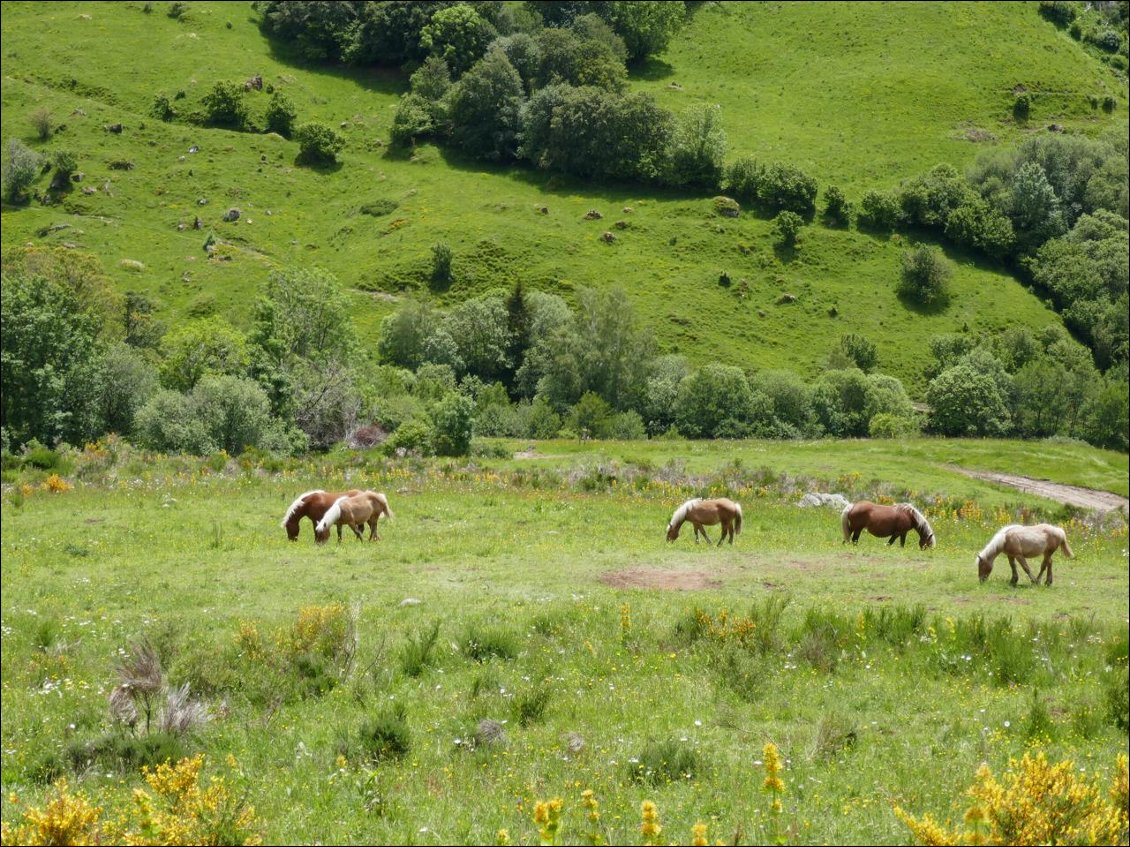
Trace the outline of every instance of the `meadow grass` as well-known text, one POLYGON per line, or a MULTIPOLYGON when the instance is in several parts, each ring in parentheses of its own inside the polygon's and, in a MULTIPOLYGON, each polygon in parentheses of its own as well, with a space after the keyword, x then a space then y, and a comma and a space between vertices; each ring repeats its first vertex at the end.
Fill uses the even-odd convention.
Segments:
MULTIPOLYGON (((715 215, 710 198, 634 185, 594 185, 520 167, 488 166, 425 144, 405 155, 387 149, 387 132, 406 78, 400 73, 304 65, 261 35, 248 5, 198 2, 182 20, 143 12, 141 4, 4 3, 5 74, 0 89, 4 137, 19 137, 39 152, 74 151, 85 180, 49 205, 3 206, 3 244, 67 244, 98 254, 115 287, 149 293, 168 322, 215 311, 247 330, 254 298, 272 270, 317 265, 334 273, 353 300, 356 327, 371 349, 381 321, 407 296, 428 297, 447 305, 517 282, 572 299, 578 286, 622 287, 662 351, 684 353, 695 365, 715 360, 750 368, 785 367, 813 377, 843 333, 861 333, 878 345, 880 370, 897 376, 920 396, 931 335, 964 330, 984 338, 1016 323, 1039 329, 1060 318, 1000 268, 954 250, 953 299, 943 311, 911 311, 894 296, 900 256, 910 239, 806 226, 795 249, 779 250, 771 221, 748 211, 735 220, 715 215), (341 130, 348 142, 337 169, 299 167, 296 144, 280 138, 162 122, 148 115, 154 95, 186 93, 174 106, 191 111, 216 81, 241 81, 257 74, 293 99, 301 120, 321 120, 341 130), (445 240, 454 252, 452 285, 443 293, 428 290, 431 246, 445 240), (47 142, 38 141, 28 116, 42 108, 51 113, 56 131, 47 142), (210 259, 202 245, 211 232, 226 245, 210 259), (234 224, 220 221, 231 206, 243 212, 234 224), (600 238, 620 220, 614 245, 600 238), (131 162, 133 170, 111 170, 113 162, 131 162), (584 219, 595 207, 605 219, 584 219), (121 135, 103 128, 122 122, 121 135), (718 284, 724 271, 735 284, 718 284)), ((797 164, 855 199, 945 161, 963 168, 992 143, 966 141, 968 127, 983 129, 1004 144, 1018 141, 1053 121, 1087 135, 1126 124, 1125 85, 1025 4, 948 4, 701 4, 667 51, 638 71, 630 82, 676 112, 693 102, 720 102, 731 151, 797 164), (1032 122, 1021 127, 1007 118, 1012 87, 1018 83, 1037 93, 1032 122), (1110 92, 1119 104, 1112 114, 1090 111, 1088 97, 1110 92)), ((261 119, 268 95, 249 94, 253 119, 261 119)))
MULTIPOLYGON (((640 801, 655 801, 665 840, 689 842, 694 823, 706 822, 711 838, 764 843, 778 831, 796 843, 904 843, 909 836, 891 806, 953 818, 981 760, 999 771, 1033 744, 1092 773, 1108 774, 1127 737, 1110 710, 1126 665, 1126 520, 1077 518, 1022 494, 1007 505, 986 484, 936 473, 922 490, 923 502, 962 506, 957 513, 924 507, 940 539, 936 549, 897 548, 866 535, 856 547, 842 545, 836 509, 799 509, 791 485, 734 469, 725 450, 698 452, 694 476, 654 468, 636 480, 591 486, 575 467, 599 464, 620 445, 592 444, 570 450, 557 442, 534 445, 542 454, 564 454, 535 481, 496 464, 327 457, 270 472, 202 460, 137 457, 83 476, 83 457, 72 457, 74 489, 51 494, 33 473, 11 481, 2 501, 3 815, 8 824, 43 796, 52 776, 65 772, 112 810, 123 807, 141 776, 109 759, 76 756, 93 742, 127 735, 111 723, 106 702, 123 652, 143 638, 154 647, 170 686, 189 682, 214 719, 179 742, 241 785, 269 842, 489 843, 505 828, 516 843, 536 843, 535 805, 556 796, 563 800, 560 842, 582 842, 590 828, 581 794, 592 789, 602 811, 596 831, 609 843, 640 843, 640 801), (277 523, 296 492, 346 483, 385 490, 396 515, 376 543, 313 544, 309 526, 293 545, 277 523), (978 584, 972 557, 997 526, 1024 513, 1065 521, 1076 559, 1057 559, 1055 586, 1009 588, 1002 563, 986 584, 978 584), (665 542, 663 528, 675 504, 706 478, 743 500, 746 523, 732 548, 665 542), (782 815, 774 816, 761 786, 765 743, 777 744, 785 759, 782 815)), ((1103 461, 1101 451, 1075 446, 1076 465, 1103 461)), ((785 449, 764 463, 779 473, 796 458, 785 449)))

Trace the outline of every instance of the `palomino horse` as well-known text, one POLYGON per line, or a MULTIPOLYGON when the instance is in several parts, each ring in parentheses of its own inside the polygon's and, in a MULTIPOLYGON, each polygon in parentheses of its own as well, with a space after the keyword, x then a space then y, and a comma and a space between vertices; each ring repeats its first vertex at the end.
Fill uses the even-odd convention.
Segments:
POLYGON ((1073 553, 1068 544, 1064 530, 1056 525, 1039 524, 1034 526, 1008 525, 999 530, 977 556, 979 580, 983 583, 990 575, 995 557, 1003 552, 1008 557, 1012 572, 1011 585, 1018 585, 1018 573, 1016 565, 1017 560, 1034 584, 1038 584, 1043 573, 1047 570, 1046 585, 1052 585, 1052 554, 1061 547, 1068 558, 1073 558, 1073 553), (1025 557, 1043 555, 1042 567, 1034 578, 1025 557))
POLYGON ((336 500, 344 496, 354 496, 361 493, 357 488, 348 491, 328 492, 321 490, 308 491, 300 495, 289 507, 280 525, 286 529, 290 541, 297 541, 299 536, 301 519, 307 516, 315 527, 336 500))
POLYGON ((377 525, 380 516, 385 513, 391 521, 393 516, 384 493, 365 491, 353 496, 344 496, 335 501, 315 528, 315 541, 320 544, 328 540, 330 528, 336 524, 339 543, 342 539, 342 525, 348 525, 359 540, 363 540, 360 526, 367 523, 370 529, 369 541, 378 540, 377 525))
POLYGON ((682 525, 687 520, 693 524, 696 544, 699 540, 699 533, 709 543, 711 542, 703 526, 722 525, 722 535, 718 543, 719 547, 728 536, 730 544, 733 544, 734 535, 741 532, 742 524, 742 511, 740 505, 726 498, 705 499, 695 498, 684 502, 674 513, 667 527, 666 536, 669 542, 677 539, 682 525))
POLYGON ((876 537, 890 537, 889 545, 898 539, 901 546, 905 546, 905 537, 911 529, 916 529, 920 539, 920 548, 935 547, 935 537, 931 526, 922 513, 909 503, 898 504, 893 506, 880 505, 867 501, 860 501, 845 508, 841 516, 844 544, 849 540, 856 544, 864 528, 876 537))

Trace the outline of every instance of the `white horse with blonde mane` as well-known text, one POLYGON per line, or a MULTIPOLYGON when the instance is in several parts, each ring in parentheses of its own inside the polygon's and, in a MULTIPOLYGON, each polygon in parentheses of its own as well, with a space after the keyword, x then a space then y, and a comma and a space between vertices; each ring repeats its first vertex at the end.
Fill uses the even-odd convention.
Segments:
POLYGON ((382 514, 387 515, 390 521, 393 515, 384 494, 368 490, 352 496, 342 496, 335 501, 315 527, 315 539, 319 544, 328 540, 330 528, 336 525, 339 544, 342 540, 342 525, 349 526, 359 540, 364 540, 360 526, 367 523, 370 529, 369 541, 380 540, 377 530, 377 523, 382 514))
POLYGON ((734 534, 742 531, 742 511, 740 505, 726 498, 708 499, 694 498, 685 502, 677 508, 667 526, 667 541, 677 540, 683 522, 690 521, 693 525, 697 545, 700 533, 707 543, 711 543, 704 526, 722 525, 722 535, 718 543, 719 547, 726 538, 733 545, 734 534))
POLYGON ((991 573, 994 559, 1003 552, 1008 558, 1012 571, 1011 586, 1017 586, 1019 574, 1016 565, 1017 560, 1033 583, 1038 584, 1045 571, 1047 572, 1046 585, 1050 586, 1053 580, 1052 565, 1052 554, 1061 547, 1068 558, 1073 558, 1073 554, 1068 544, 1064 530, 1056 525, 1039 524, 1034 526, 1008 525, 999 530, 977 556, 979 580, 983 583, 991 573), (1025 558, 1043 555, 1042 567, 1034 578, 1025 558))

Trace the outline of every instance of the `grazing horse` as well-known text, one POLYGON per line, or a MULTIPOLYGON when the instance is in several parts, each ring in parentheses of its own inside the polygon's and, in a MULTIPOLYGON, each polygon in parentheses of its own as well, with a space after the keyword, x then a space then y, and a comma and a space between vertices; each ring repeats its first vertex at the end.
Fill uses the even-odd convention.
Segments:
POLYGON ((711 542, 703 526, 722 525, 722 535, 718 543, 719 547, 727 537, 732 545, 735 533, 740 533, 742 526, 742 511, 740 505, 726 498, 708 499, 695 498, 685 502, 676 510, 667 526, 666 537, 669 542, 677 539, 682 525, 686 521, 693 523, 696 545, 699 540, 699 533, 709 543, 711 542))
POLYGON ((299 536, 301 519, 307 516, 315 527, 336 500, 344 496, 354 496, 361 493, 357 488, 342 492, 327 492, 323 490, 314 490, 303 493, 290 505, 280 525, 286 529, 290 541, 297 541, 299 536))
POLYGON ((315 541, 320 544, 328 540, 330 528, 336 524, 339 544, 342 540, 342 526, 347 525, 352 529, 358 540, 362 540, 361 525, 367 523, 370 529, 369 540, 380 540, 377 530, 377 524, 381 515, 385 513, 391 521, 393 516, 384 493, 365 491, 353 496, 342 496, 330 507, 315 528, 315 541))
POLYGON ((846 507, 841 514, 841 520, 844 544, 849 540, 856 544, 864 528, 876 537, 889 537, 888 545, 892 545, 897 538, 904 547, 906 536, 911 529, 917 530, 920 541, 920 548, 935 547, 934 531, 922 513, 909 503, 898 504, 893 506, 880 505, 867 501, 860 501, 846 507))
POLYGON ((1017 560, 1034 584, 1039 584, 1040 578, 1047 570, 1046 585, 1052 585, 1052 554, 1061 547, 1068 558, 1073 558, 1073 553, 1068 544, 1064 530, 1057 526, 1046 524, 1027 526, 1013 524, 999 530, 977 556, 978 575, 981 582, 985 581, 991 573, 995 557, 1003 552, 1008 557, 1012 572, 1011 585, 1018 585, 1018 573, 1016 565, 1017 560), (1042 567, 1034 578, 1025 557, 1043 555, 1042 567))

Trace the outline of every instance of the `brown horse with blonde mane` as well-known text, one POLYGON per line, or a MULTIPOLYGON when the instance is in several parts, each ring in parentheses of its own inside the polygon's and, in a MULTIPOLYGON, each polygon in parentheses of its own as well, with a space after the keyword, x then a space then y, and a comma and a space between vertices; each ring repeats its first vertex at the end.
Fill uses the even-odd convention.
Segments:
POLYGON ((907 533, 912 529, 917 531, 920 541, 920 548, 935 547, 934 531, 922 513, 908 502, 891 506, 877 504, 867 501, 860 501, 846 507, 841 515, 844 544, 849 540, 856 544, 864 529, 876 537, 889 537, 888 546, 897 539, 904 547, 907 533))
POLYGON ((1037 585, 1046 570, 1046 585, 1051 586, 1053 581, 1052 566, 1052 554, 1061 547, 1068 558, 1073 558, 1073 553, 1067 541, 1065 531, 1057 526, 1046 524, 1027 526, 1007 525, 997 532, 977 556, 978 575, 981 582, 985 581, 991 572, 995 558, 1003 552, 1008 558, 1012 573, 1010 584, 1015 587, 1018 583, 1017 561, 1021 565, 1032 582, 1037 585), (1034 578, 1025 557, 1040 556, 1044 558, 1039 572, 1034 578))
POLYGON ((711 543, 703 526, 711 526, 721 523, 722 533, 718 545, 728 538, 733 545, 734 535, 741 532, 742 524, 742 511, 740 505, 726 498, 707 499, 694 498, 685 502, 676 510, 667 526, 666 537, 669 542, 676 540, 684 522, 689 521, 693 524, 696 544, 698 543, 700 533, 707 543, 711 543))
POLYGON ((339 544, 342 540, 342 526, 349 526, 360 541, 364 538, 360 527, 364 524, 368 524, 370 530, 369 541, 380 540, 377 530, 377 523, 383 513, 391 520, 393 516, 384 494, 369 490, 353 496, 344 496, 335 501, 315 527, 315 541, 320 544, 328 540, 330 528, 336 524, 339 544))
POLYGON ((316 525, 337 500, 344 496, 354 496, 363 492, 357 489, 352 489, 347 491, 329 492, 322 490, 314 490, 303 493, 290 505, 280 525, 286 529, 290 541, 297 541, 300 531, 300 525, 303 518, 309 518, 312 524, 316 525))

